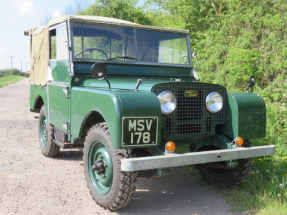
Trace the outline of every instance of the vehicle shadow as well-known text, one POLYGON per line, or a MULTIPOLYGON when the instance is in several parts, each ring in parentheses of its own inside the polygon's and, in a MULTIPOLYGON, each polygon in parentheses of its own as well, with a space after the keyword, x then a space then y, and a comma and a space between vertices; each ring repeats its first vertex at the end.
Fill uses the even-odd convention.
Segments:
POLYGON ((189 214, 206 214, 210 213, 215 214, 226 214, 233 208, 228 205, 226 199, 220 196, 210 187, 203 183, 193 182, 194 178, 193 176, 183 174, 181 168, 171 168, 171 175, 165 178, 138 178, 136 185, 137 189, 133 201, 126 207, 116 212, 123 215, 126 214, 182 214, 180 215, 189 214))

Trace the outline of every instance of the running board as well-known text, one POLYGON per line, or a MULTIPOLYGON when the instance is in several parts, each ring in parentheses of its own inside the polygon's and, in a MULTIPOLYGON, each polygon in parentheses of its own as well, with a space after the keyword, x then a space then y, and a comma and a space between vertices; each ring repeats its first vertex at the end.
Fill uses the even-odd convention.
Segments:
POLYGON ((82 144, 78 144, 66 143, 62 143, 56 140, 52 140, 53 142, 54 143, 60 147, 60 148, 64 149, 79 148, 84 148, 84 145, 82 144))

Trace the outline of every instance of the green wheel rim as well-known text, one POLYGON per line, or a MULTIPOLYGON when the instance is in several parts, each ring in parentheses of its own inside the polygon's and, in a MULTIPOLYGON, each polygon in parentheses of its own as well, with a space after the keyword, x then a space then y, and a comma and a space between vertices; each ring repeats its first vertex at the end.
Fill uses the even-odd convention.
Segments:
POLYGON ((46 115, 42 115, 40 121, 40 137, 41 145, 45 148, 47 145, 47 141, 48 129, 47 120, 45 116, 46 115))
POLYGON ((102 141, 98 140, 95 140, 91 145, 90 150, 89 148, 88 163, 88 167, 90 178, 91 181, 95 189, 99 194, 104 195, 110 190, 112 184, 113 174, 113 169, 111 157, 109 152, 106 146, 102 141), (105 165, 105 172, 100 174, 99 175, 97 171, 92 170, 92 166, 94 165, 96 160, 103 160, 103 161, 105 165))

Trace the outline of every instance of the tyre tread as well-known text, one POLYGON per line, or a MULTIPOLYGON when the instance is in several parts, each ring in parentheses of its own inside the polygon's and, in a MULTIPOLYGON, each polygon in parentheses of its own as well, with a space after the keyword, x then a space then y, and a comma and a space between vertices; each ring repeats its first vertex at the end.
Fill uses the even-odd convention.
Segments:
MULTIPOLYGON (((54 157, 58 155, 60 150, 60 147, 54 143, 53 142, 49 143, 51 144, 50 150, 48 152, 45 156, 50 157, 54 157)), ((47 133, 51 134, 51 142, 53 138, 53 134, 54 130, 52 125, 50 123, 48 126, 49 132, 47 133)))
MULTIPOLYGON (((249 159, 241 159, 240 162, 241 167, 236 167, 235 169, 231 169, 231 171, 237 171, 237 175, 239 175, 239 177, 226 178, 222 177, 222 182, 219 184, 214 181, 212 177, 204 171, 204 167, 200 166, 201 165, 197 166, 199 170, 199 172, 203 179, 209 184, 222 185, 226 187, 231 187, 239 185, 243 182, 245 181, 248 176, 251 169, 251 167, 253 163, 252 158, 247 158, 249 159)), ((244 146, 246 147, 250 147, 251 145, 251 141, 249 140, 245 140, 244 146)))
MULTIPOLYGON (((52 140, 54 139, 54 130, 53 126, 49 123, 48 124, 48 135, 46 149, 44 148, 43 150, 41 147, 41 151, 44 156, 49 157, 54 157, 58 155, 60 150, 60 147, 54 143, 53 142, 52 140)), ((42 106, 40 111, 40 115, 39 120, 41 120, 41 114, 43 114, 47 117, 44 104, 42 106)), ((40 141, 40 146, 41 144, 41 139, 40 141)), ((39 131, 40 132, 40 128, 39 131)), ((38 134, 40 135, 40 133, 38 134)), ((40 123, 39 124, 40 126, 40 123)))

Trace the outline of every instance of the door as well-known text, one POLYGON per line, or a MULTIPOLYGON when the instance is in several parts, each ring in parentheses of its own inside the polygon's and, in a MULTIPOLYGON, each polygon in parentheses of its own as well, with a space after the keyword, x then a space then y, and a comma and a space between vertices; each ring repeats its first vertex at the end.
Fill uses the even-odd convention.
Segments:
POLYGON ((65 132, 66 133, 68 128, 67 125, 69 120, 68 109, 68 104, 69 100, 68 95, 68 89, 69 85, 64 83, 61 83, 53 82, 48 84, 49 96, 49 116, 50 123, 59 129, 65 132))
POLYGON ((48 87, 49 113, 49 122, 54 126, 63 131, 67 133, 69 126, 68 127, 69 119, 69 84, 71 79, 70 74, 70 67, 69 54, 67 35, 67 26, 65 22, 58 25, 54 26, 49 29, 50 46, 49 50, 50 54, 50 60, 48 72, 48 87))

